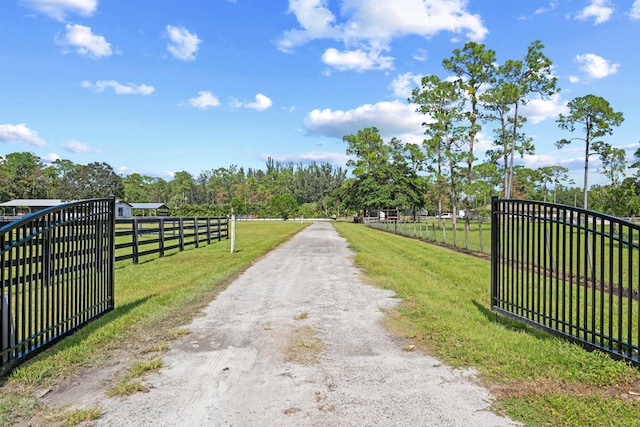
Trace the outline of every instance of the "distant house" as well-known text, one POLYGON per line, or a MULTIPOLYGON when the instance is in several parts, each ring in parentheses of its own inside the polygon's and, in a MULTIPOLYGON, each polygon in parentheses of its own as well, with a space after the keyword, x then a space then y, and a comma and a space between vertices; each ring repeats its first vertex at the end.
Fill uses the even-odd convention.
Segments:
POLYGON ((116 217, 131 217, 132 215, 132 205, 124 201, 116 201, 115 207, 116 213, 116 217))
POLYGON ((0 202, 0 207, 3 217, 21 217, 43 209, 62 204, 67 203, 67 201, 56 199, 17 199, 1 203, 0 202))
MULTIPOLYGON (((0 204, 0 215, 6 220, 14 220, 38 211, 51 207, 73 202, 57 199, 14 199, 0 204)), ((116 201, 116 217, 128 217, 132 216, 132 205, 124 201, 116 201)))
POLYGON ((130 203, 133 211, 133 215, 138 216, 169 216, 169 208, 166 204, 162 203, 130 203))

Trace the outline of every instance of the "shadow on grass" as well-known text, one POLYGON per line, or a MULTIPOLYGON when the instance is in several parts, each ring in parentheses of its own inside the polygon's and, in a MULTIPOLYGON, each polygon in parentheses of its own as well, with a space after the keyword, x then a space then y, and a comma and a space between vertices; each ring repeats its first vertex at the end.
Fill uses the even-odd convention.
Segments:
POLYGON ((121 306, 117 306, 112 310, 101 314, 97 317, 78 327, 70 330, 64 334, 40 345, 39 347, 31 351, 23 357, 7 364, 0 369, 0 387, 6 382, 6 378, 16 369, 23 366, 28 362, 39 356, 42 358, 48 357, 67 349, 72 348, 77 345, 81 344, 82 340, 101 328, 116 320, 120 317, 128 313, 135 308, 143 304, 156 295, 149 295, 134 301, 130 302, 121 306))
POLYGON ((472 302, 481 313, 492 323, 498 324, 511 331, 525 333, 538 339, 544 340, 555 339, 553 335, 545 332, 525 323, 506 317, 492 311, 482 304, 473 299, 472 302))

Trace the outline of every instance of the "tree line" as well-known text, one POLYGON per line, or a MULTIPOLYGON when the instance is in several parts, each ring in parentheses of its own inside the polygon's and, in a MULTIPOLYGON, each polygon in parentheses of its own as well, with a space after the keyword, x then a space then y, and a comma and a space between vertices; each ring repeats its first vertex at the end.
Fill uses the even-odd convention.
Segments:
POLYGON ((176 172, 171 180, 134 173, 126 176, 119 176, 108 163, 98 162, 83 165, 60 159, 46 165, 38 156, 28 152, 15 152, 0 158, 0 201, 19 199, 47 199, 74 200, 114 196, 119 199, 134 203, 164 203, 169 206, 173 215, 194 216, 227 216, 232 210, 239 215, 255 215, 260 217, 302 215, 309 217, 326 217, 339 213, 340 209, 332 195, 346 179, 347 170, 327 163, 298 164, 277 162, 270 158, 265 163, 265 169, 246 169, 234 165, 203 171, 196 176, 184 171, 176 172))
MULTIPOLYGON (((560 114, 556 120, 559 130, 558 149, 579 140, 584 146, 584 177, 581 188, 571 179, 567 167, 554 165, 531 169, 518 164, 516 158, 535 153, 534 141, 524 131, 527 120, 523 108, 534 99, 548 99, 561 91, 552 72, 552 62, 544 53, 544 44, 534 40, 520 59, 508 59, 499 65, 494 51, 479 43, 469 42, 441 62, 447 78, 425 75, 408 100, 423 117, 424 140, 421 145, 405 143, 396 138, 384 142, 376 126, 372 126, 343 137, 351 175, 347 179, 347 170, 327 163, 294 164, 267 160, 264 169, 245 169, 236 165, 203 171, 196 176, 184 171, 177 172, 170 181, 135 173, 121 177, 106 163, 77 164, 60 159, 46 165, 31 152, 12 153, 0 158, 0 201, 18 198, 53 198, 67 200, 114 196, 129 202, 165 202, 176 215, 201 216, 228 215, 232 210, 239 215, 328 217, 334 215, 368 215, 379 209, 396 209, 413 215, 425 209, 434 213, 463 211, 485 214, 491 197, 543 200, 589 208, 620 216, 637 216, 640 211, 640 175, 628 176, 624 150, 603 141, 625 119, 604 98, 591 94, 570 100, 567 115, 560 114), (589 160, 593 155, 601 158, 600 172, 609 180, 605 185, 588 186, 589 160), (492 146, 480 162, 477 156, 478 135, 493 134, 492 146)), ((640 149, 635 153, 636 161, 629 166, 634 169, 640 167, 640 149)))
MULTIPOLYGON (((544 44, 535 40, 528 47, 522 58, 507 60, 499 65, 494 51, 479 43, 469 42, 442 61, 446 79, 436 75, 425 75, 408 100, 424 117, 423 126, 425 137, 422 145, 404 144, 395 138, 385 143, 374 126, 344 137, 354 176, 346 181, 341 190, 340 196, 347 206, 364 214, 380 208, 396 208, 415 212, 423 206, 436 213, 453 211, 454 221, 457 211, 486 211, 489 198, 494 195, 506 198, 546 200, 594 209, 620 216, 636 216, 640 211, 640 183, 638 175, 626 176, 625 151, 603 141, 624 119, 623 114, 614 110, 604 98, 591 94, 573 99, 568 104, 568 113, 559 115, 556 120, 560 137, 556 142, 557 149, 580 140, 585 146, 583 187, 576 187, 566 167, 555 165, 532 169, 517 164, 516 158, 535 153, 534 141, 523 131, 527 120, 522 108, 535 99, 548 100, 560 91, 552 71, 552 62, 544 53, 544 44), (589 160, 593 155, 601 159, 600 171, 609 181, 606 185, 588 186, 589 160), (493 133, 492 146, 486 153, 486 158, 479 162, 477 155, 478 135, 485 129, 493 133)), ((469 223, 467 214, 465 223, 467 232, 469 223)), ((630 167, 639 167, 639 160, 630 167)), ((634 154, 640 159, 640 149, 634 154)))

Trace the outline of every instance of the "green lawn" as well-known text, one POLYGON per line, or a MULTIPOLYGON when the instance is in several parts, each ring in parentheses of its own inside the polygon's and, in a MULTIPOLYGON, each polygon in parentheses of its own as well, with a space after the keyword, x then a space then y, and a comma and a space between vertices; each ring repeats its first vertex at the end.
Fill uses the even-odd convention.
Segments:
MULTIPOLYGON (((273 248, 286 241, 308 224, 290 221, 244 222, 237 225, 236 253, 230 253, 230 241, 226 240, 172 254, 162 258, 155 257, 136 265, 126 262, 119 263, 115 272, 115 310, 92 322, 74 334, 29 361, 11 373, 0 390, 0 425, 25 425, 32 416, 49 425, 57 425, 58 418, 41 418, 50 416, 51 409, 44 407, 35 396, 43 389, 53 386, 83 369, 107 363, 119 351, 124 349, 142 361, 154 361, 166 348, 165 343, 181 334, 181 327, 196 315, 231 279, 273 248)), ((60 425, 65 425, 67 419, 75 419, 77 412, 63 415, 60 425)))
MULTIPOLYGON (((416 240, 381 232, 358 224, 333 222, 356 252, 355 261, 372 284, 394 290, 404 301, 388 318, 389 327, 411 339, 416 345, 453 366, 475 367, 481 379, 497 397, 494 407, 531 426, 640 426, 640 374, 638 370, 599 353, 592 353, 559 339, 497 316, 490 311, 489 261, 416 240)), ((12 373, 0 390, 0 424, 34 424, 34 420, 46 420, 53 425, 72 425, 79 420, 89 420, 101 414, 98 407, 81 413, 44 407, 36 396, 39 392, 88 367, 99 366, 124 349, 134 355, 134 362, 111 392, 117 394, 137 389, 136 373, 156 368, 170 340, 184 333, 182 326, 197 314, 236 275, 257 259, 301 229, 305 225, 293 222, 238 222, 236 254, 229 253, 228 240, 137 264, 121 263, 116 268, 116 309, 30 361, 12 373)))
POLYGON ((512 321, 501 318, 490 311, 490 264, 487 260, 462 254, 448 249, 354 224, 340 223, 335 225, 357 253, 356 262, 373 284, 395 291, 405 302, 391 318, 393 327, 435 356, 454 366, 474 367, 498 397, 494 407, 531 426, 640 426, 640 371, 600 353, 586 351, 577 346, 512 321))

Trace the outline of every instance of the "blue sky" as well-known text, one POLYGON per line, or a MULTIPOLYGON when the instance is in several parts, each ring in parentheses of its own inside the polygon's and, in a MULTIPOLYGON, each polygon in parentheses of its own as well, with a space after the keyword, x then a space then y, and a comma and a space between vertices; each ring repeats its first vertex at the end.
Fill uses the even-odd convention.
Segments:
MULTIPOLYGON (((523 58, 531 41, 541 40, 562 92, 550 100, 531 100, 524 113, 529 117, 523 131, 533 138, 537 153, 520 161, 527 166, 561 165, 569 167, 579 186, 585 148, 577 140, 562 150, 555 149, 555 140, 573 136, 558 129, 555 120, 571 99, 591 93, 606 98, 626 119, 605 142, 627 149, 629 160, 640 142, 640 48, 640 0, 467 0, 0 0, 0 155, 29 150, 48 162, 60 157, 79 164, 106 162, 122 175, 137 173, 169 179, 180 170, 197 176, 200 172, 232 165, 262 169, 267 156, 283 162, 330 162, 344 167, 346 160, 343 136, 372 125, 378 127, 383 137, 418 143, 423 139, 422 118, 406 100, 423 75, 434 74, 446 78, 441 62, 470 39, 496 51, 498 61, 523 58)), ((480 135, 479 149, 489 149, 492 135, 488 129, 480 135)), ((597 162, 593 162, 591 182, 598 182, 597 162)), ((480 150, 479 161, 486 159, 480 150)))

